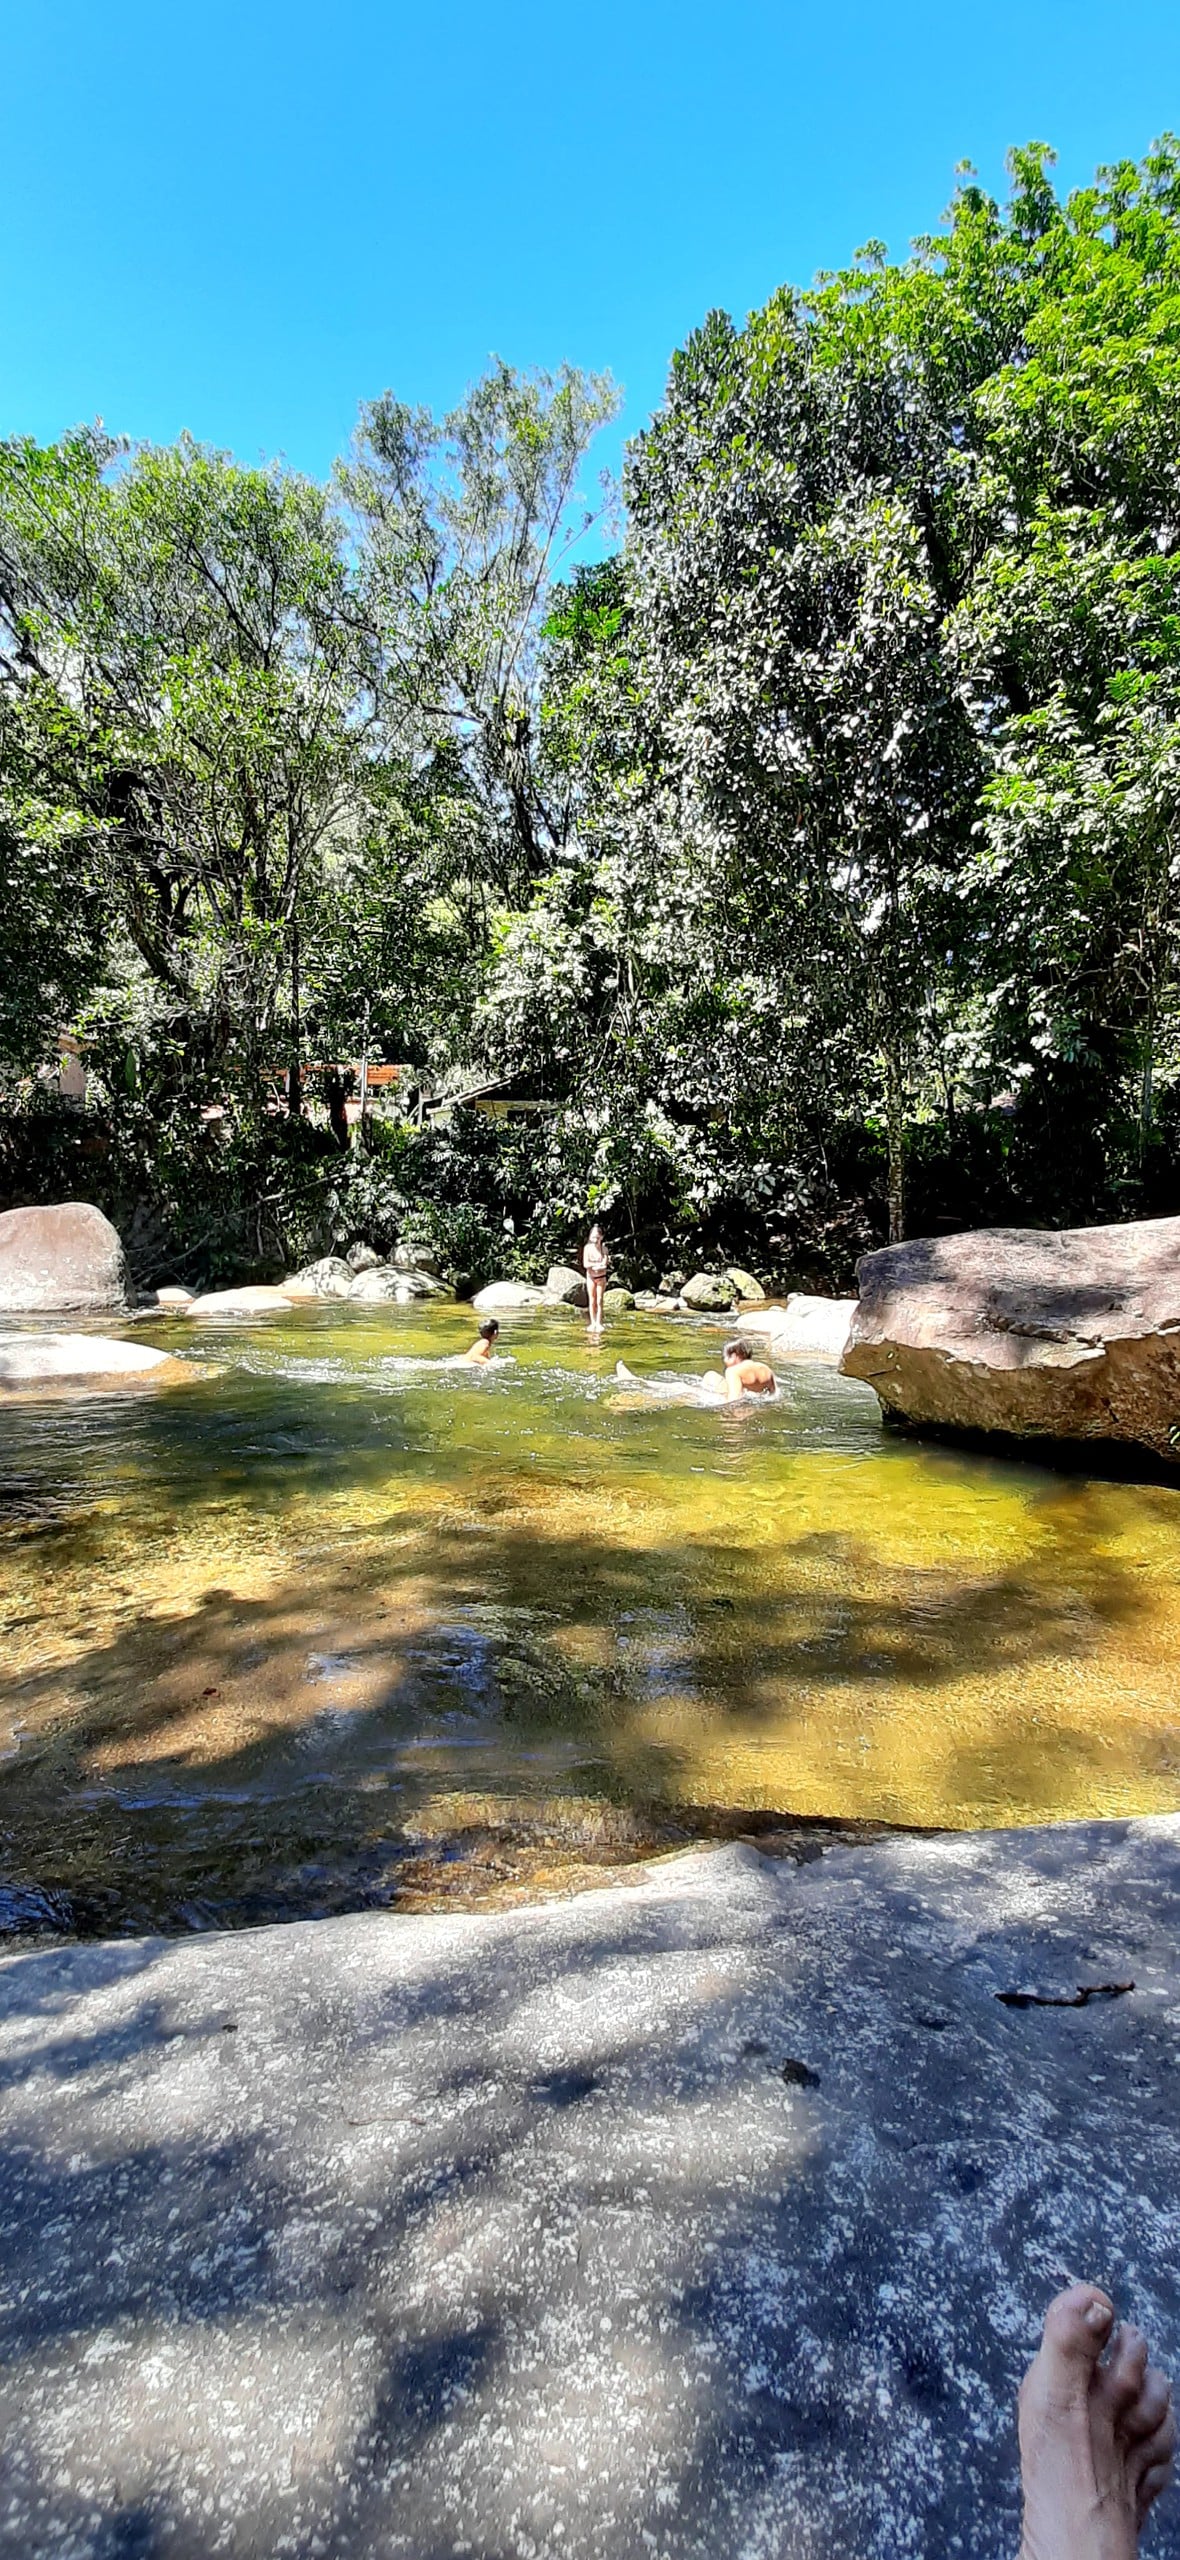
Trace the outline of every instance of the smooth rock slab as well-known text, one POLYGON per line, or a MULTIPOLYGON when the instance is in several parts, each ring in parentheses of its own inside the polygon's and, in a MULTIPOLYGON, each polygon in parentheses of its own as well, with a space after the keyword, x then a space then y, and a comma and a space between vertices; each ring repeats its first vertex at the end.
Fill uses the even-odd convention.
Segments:
POLYGON ((146 1345, 93 1335, 56 1332, 37 1334, 28 1331, 0 1334, 0 1389, 52 1384, 101 1381, 114 1386, 181 1382, 197 1375, 190 1364, 146 1345))
POLYGON ((95 1205, 81 1201, 50 1206, 17 1208, 0 1214, 0 1313, 52 1313, 63 1312, 113 1313, 127 1308, 133 1301, 122 1244, 115 1227, 95 1205))
POLYGON ((860 1298, 841 1367, 873 1386, 885 1409, 915 1424, 1026 1436, 1130 1442, 1176 1459, 1173 1431, 1180 1425, 1180 1217, 1057 1232, 998 1228, 906 1243, 864 1257, 858 1266, 860 1298))
POLYGON ((845 1350, 857 1302, 853 1299, 834 1300, 806 1293, 790 1293, 784 1304, 740 1312, 740 1330, 768 1341, 776 1356, 838 1361, 845 1350))
POLYGON ((191 1318, 253 1316, 270 1313, 290 1313, 292 1309, 292 1294, 288 1289, 258 1284, 196 1296, 182 1312, 191 1318))
POLYGON ((531 1284, 510 1281, 489 1284, 478 1291, 471 1302, 478 1313, 501 1313, 549 1303, 544 1290, 531 1284))
MULTIPOLYGON (((1 2548, 29 2560, 144 2554, 227 2560, 552 2560, 1010 2560, 1016 2546, 1015 2389, 1048 2298, 1069 2274, 1094 2274, 1144 2324, 1163 2365, 1180 2368, 1180 1821, 1153 1821, 837 1847, 799 1868, 736 1846, 668 1862, 637 1883, 539 1909, 458 1919, 366 1915, 221 1936, 28 1949, 0 1964, 0 2064, 7 2090, 0 2221, 5 2277, 1 2548), (1003 2006, 999 1992, 1134 1979, 1134 1991, 1080 2008, 1003 2006)), ((1156 2560, 1180 2554, 1176 2500, 1151 2528, 1156 2560)))

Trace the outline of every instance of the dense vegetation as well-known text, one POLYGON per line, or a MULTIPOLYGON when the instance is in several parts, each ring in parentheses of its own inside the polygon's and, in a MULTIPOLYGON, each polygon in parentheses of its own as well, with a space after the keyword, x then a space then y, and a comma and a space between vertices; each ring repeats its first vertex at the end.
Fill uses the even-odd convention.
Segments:
POLYGON ((143 1274, 266 1266, 337 1238, 429 1235, 457 1271, 537 1270, 595 1209, 626 1244, 635 1276, 721 1248, 777 1279, 847 1280, 857 1251, 887 1234, 1005 1218, 1051 1223, 1180 1210, 1180 146, 1169 141, 1062 202, 1041 148, 1016 153, 1005 207, 963 175, 943 229, 892 266, 877 243, 805 294, 783 289, 741 329, 715 312, 674 359, 664 406, 627 457, 621 549, 577 566, 584 458, 614 403, 609 381, 492 372, 443 425, 382 398, 327 487, 194 447, 124 448, 94 432, 0 447, 0 866, 6 933, 0 993, 0 1188, 6 1201, 82 1192, 130 1224, 143 1274), (339 1101, 308 1068, 361 1050, 412 1064, 431 1090, 524 1072, 560 1112, 500 1131, 460 1111, 445 1132, 386 1125, 343 1148, 339 1101), (66 1022, 84 1037, 91 1099, 70 1111, 36 1077, 66 1022))

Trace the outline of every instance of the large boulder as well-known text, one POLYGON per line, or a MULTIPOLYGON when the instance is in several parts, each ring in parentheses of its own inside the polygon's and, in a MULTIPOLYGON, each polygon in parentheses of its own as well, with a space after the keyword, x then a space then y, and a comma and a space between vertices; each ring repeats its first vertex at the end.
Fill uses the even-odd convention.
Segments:
POLYGON ((518 1311, 546 1303, 546 1292, 541 1288, 518 1281, 506 1281, 487 1285, 475 1294, 472 1304, 478 1313, 501 1313, 518 1311))
POLYGON ((389 1259, 398 1271, 416 1273, 423 1272, 436 1279, 441 1276, 441 1255, 438 1249, 428 1244, 398 1243, 389 1259))
POLYGON ((117 1386, 179 1382, 192 1379, 200 1373, 190 1363, 143 1344, 85 1334, 57 1332, 36 1333, 28 1332, 0 1333, 0 1390, 85 1381, 117 1386))
POLYGON ((551 1266, 548 1272, 545 1287, 545 1294, 556 1302, 583 1309, 588 1306, 588 1289, 584 1275, 571 1266, 551 1266))
POLYGON ((872 1385, 886 1411, 914 1424, 1053 1438, 1129 1442, 1175 1459, 1172 1433, 1180 1418, 1180 1217, 1054 1232, 1000 1228, 902 1244, 865 1256, 859 1267, 861 1295, 841 1367, 872 1385))
POLYGON ((361 1272, 354 1280, 348 1294, 352 1301, 358 1303, 410 1303, 418 1299, 453 1301, 455 1293, 451 1287, 423 1270, 383 1266, 361 1272))
POLYGON ((355 1272, 346 1259, 331 1255, 322 1257, 282 1282, 283 1293, 292 1300, 347 1298, 351 1293, 355 1272))
POLYGON ((685 1306, 697 1312, 729 1312, 737 1301, 738 1293, 732 1278, 727 1272, 717 1273, 701 1273, 694 1275, 684 1283, 681 1294, 685 1306))
POLYGON ((250 1317, 273 1313, 291 1313, 292 1299, 289 1289, 262 1285, 246 1285, 238 1288, 204 1294, 193 1299, 183 1313, 191 1318, 250 1317))
POLYGON ((765 1304, 767 1293, 753 1275, 738 1266, 728 1266, 725 1276, 731 1281, 740 1301, 747 1304, 765 1304))
POLYGON ((353 1244, 344 1258, 348 1268, 354 1275, 381 1266, 381 1257, 371 1246, 359 1240, 353 1244))
POLYGON ((96 1206, 82 1201, 51 1206, 21 1208, 0 1213, 0 1313, 74 1311, 98 1314, 125 1310, 133 1301, 123 1248, 117 1230, 96 1206))

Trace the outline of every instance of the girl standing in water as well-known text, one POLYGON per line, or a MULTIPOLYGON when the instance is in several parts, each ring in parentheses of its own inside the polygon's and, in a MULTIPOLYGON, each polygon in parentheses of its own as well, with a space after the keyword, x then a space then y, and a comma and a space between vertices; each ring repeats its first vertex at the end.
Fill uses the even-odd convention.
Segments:
POLYGON ((589 1306, 589 1328, 592 1333, 601 1332, 603 1317, 603 1295, 607 1276, 611 1266, 611 1258, 603 1238, 600 1225, 595 1221, 582 1252, 582 1263, 587 1283, 589 1306))

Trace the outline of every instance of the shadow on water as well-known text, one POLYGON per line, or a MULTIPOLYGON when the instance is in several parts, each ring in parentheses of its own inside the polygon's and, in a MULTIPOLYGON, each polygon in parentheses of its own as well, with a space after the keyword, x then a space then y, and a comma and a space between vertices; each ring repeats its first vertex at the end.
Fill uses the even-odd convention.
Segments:
MULTIPOLYGON (((534 1323, 513 1336, 514 1361, 484 1380, 428 1368, 415 1351, 453 1351, 470 1319, 447 1311, 349 1330, 338 1315, 288 1334, 210 1344, 221 1373, 170 1397, 22 1408, 10 1460, 20 1497, 0 1566, 8 1641, 0 1688, 0 1851, 6 1883, 91 1927, 200 1926, 395 1900, 479 1898, 573 1880, 676 1835, 748 1817, 961 1825, 1166 1807, 1180 1801, 1180 1739, 1169 1668, 1180 1623, 1175 1492, 1086 1481, 883 1437, 872 1398, 826 1371, 792 1372, 780 1407, 742 1417, 694 1409, 615 1410, 610 1370, 572 1329, 534 1323)), ((711 1353, 712 1339, 634 1327, 625 1349, 668 1367, 711 1353)))

